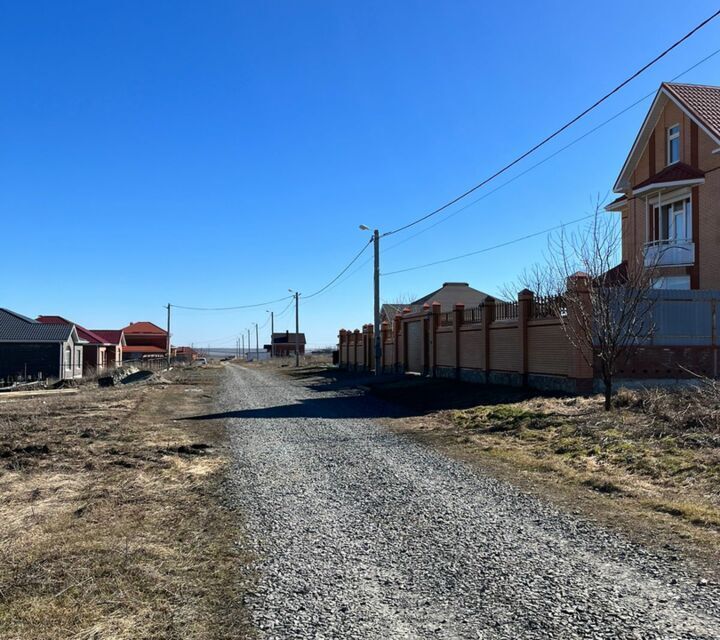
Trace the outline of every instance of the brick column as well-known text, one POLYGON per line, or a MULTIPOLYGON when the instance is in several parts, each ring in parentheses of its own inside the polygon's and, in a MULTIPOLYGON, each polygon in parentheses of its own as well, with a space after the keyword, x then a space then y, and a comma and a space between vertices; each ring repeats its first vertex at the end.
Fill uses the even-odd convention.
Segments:
POLYGON ((519 373, 522 375, 522 382, 524 388, 528 383, 528 322, 532 308, 534 296, 533 292, 528 289, 523 289, 518 295, 518 328, 520 339, 520 369, 519 373))
POLYGON ((387 366, 387 356, 386 343, 389 332, 389 324, 386 320, 381 323, 381 342, 382 346, 381 359, 381 373, 384 373, 387 366))
POLYGON ((464 304, 460 303, 454 304, 453 319, 454 353, 455 378, 460 379, 461 359, 460 355, 461 343, 461 329, 464 319, 464 304))
POLYGON ((357 328, 353 333, 354 341, 354 358, 353 362, 354 366, 354 370, 357 370, 358 359, 357 358, 358 344, 360 340, 360 332, 357 328))
POLYGON ((345 345, 346 337, 347 333, 345 329, 341 329, 339 333, 339 346, 338 353, 339 359, 338 364, 342 369, 343 365, 343 349, 345 345))
POLYGON ((423 311, 425 312, 425 316, 421 319, 422 339, 422 375, 428 375, 430 371, 430 339, 431 327, 430 329, 431 312, 430 305, 426 303, 423 306, 423 311))
POLYGON ((402 316, 398 314, 394 317, 393 324, 394 347, 393 368, 393 372, 397 372, 401 369, 400 356, 400 333, 402 321, 402 316))
POLYGON ((372 324, 367 324, 365 332, 365 357, 366 369, 369 373, 375 366, 374 360, 374 328, 372 324))
POLYGON ((486 376, 486 381, 489 381, 489 375, 491 364, 491 355, 490 351, 491 347, 490 334, 490 328, 495 319, 495 299, 491 296, 487 296, 483 304, 482 320, 484 347, 484 361, 483 366, 486 376))
POLYGON ((431 306, 430 329, 430 343, 429 347, 430 367, 429 373, 434 377, 436 376, 437 362, 437 333, 440 322, 441 304, 437 302, 433 302, 431 306))
MULTIPOLYGON (((587 275, 576 275, 568 278, 567 287, 570 294, 569 298, 577 302, 568 305, 566 322, 570 325, 569 332, 571 336, 583 337, 582 322, 580 314, 590 313, 592 304, 589 293, 587 275)), ((588 363, 593 363, 593 349, 582 339, 573 340, 579 343, 577 347, 568 339, 569 357, 568 376, 576 381, 577 391, 588 392, 592 390, 594 374, 593 367, 588 363)))

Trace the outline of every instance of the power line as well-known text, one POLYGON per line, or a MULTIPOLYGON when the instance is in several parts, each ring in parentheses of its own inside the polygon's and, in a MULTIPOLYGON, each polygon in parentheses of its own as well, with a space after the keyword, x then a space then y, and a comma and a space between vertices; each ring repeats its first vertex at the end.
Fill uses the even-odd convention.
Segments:
POLYGON ((381 274, 383 276, 387 276, 406 272, 424 268, 453 261, 487 252, 513 244, 557 230, 567 226, 581 222, 595 216, 595 213, 593 213, 571 221, 517 238, 475 251, 423 264, 405 268, 381 274))
POLYGON ((244 305, 225 307, 216 307, 212 308, 206 307, 200 307, 186 306, 171 304, 172 307, 178 309, 198 311, 222 311, 246 309, 275 304, 291 298, 293 296, 284 296, 284 297, 274 300, 258 303, 244 305))
POLYGON ((306 300, 314 297, 322 293, 337 281, 360 257, 367 249, 372 243, 372 239, 363 246, 363 247, 339 274, 338 274, 329 282, 325 286, 311 294, 303 296, 303 299, 306 300))
POLYGON ((441 212, 487 184, 517 164, 556 137, 600 105, 648 69, 714 19, 720 14, 720 9, 695 27, 674 43, 595 102, 590 106, 528 150, 494 173, 452 200, 419 218, 398 228, 384 233, 383 236, 393 235, 416 225, 441 212))

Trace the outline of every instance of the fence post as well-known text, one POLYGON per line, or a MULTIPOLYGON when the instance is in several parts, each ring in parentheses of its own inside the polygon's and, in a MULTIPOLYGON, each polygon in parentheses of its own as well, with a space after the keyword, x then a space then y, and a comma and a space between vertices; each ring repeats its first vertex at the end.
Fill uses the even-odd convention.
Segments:
POLYGON ((381 358, 381 367, 380 372, 384 374, 387 364, 387 353, 386 344, 389 331, 389 324, 386 320, 381 323, 381 343, 382 347, 381 358))
POLYGON ((422 374, 426 376, 430 373, 430 334, 431 330, 430 326, 431 316, 430 304, 426 303, 423 306, 424 315, 421 320, 422 352, 422 374))
POLYGON ((491 296, 487 296, 483 302, 482 320, 484 347, 484 360, 483 367, 485 371, 485 378, 486 384, 490 382, 491 352, 490 328, 495 319, 495 299, 491 296))
POLYGON ((366 369, 369 373, 378 364, 373 361, 375 360, 374 347, 374 328, 372 324, 366 325, 365 338, 365 349, 366 347, 365 356, 366 369))
POLYGON ((461 362, 460 352, 461 346, 461 329, 464 319, 464 304, 460 303, 454 304, 453 317, 454 354, 455 378, 460 380, 461 362))
POLYGON ((339 335, 338 364, 340 368, 343 368, 343 351, 344 343, 346 339, 346 335, 347 333, 345 329, 340 329, 339 335))
POLYGON ((394 352, 393 357, 393 370, 396 374, 400 369, 399 355, 400 353, 400 330, 402 321, 402 317, 400 314, 396 314, 393 320, 393 336, 394 340, 393 349, 394 352))
POLYGON ((534 298, 533 292, 528 289, 523 289, 518 295, 518 328, 520 336, 520 373, 522 377, 522 386, 527 388, 528 382, 528 320, 529 320, 534 298))
POLYGON ((354 370, 357 371, 358 365, 358 360, 357 356, 359 337, 360 339, 360 332, 357 328, 353 331, 354 341, 354 361, 353 359, 354 366, 354 370))
MULTIPOLYGON (((568 376, 576 381, 577 391, 584 391, 588 392, 592 390, 594 374, 592 363, 594 355, 593 350, 582 340, 577 341, 581 343, 575 346, 568 337, 568 343, 570 351, 570 358, 568 370, 568 376)), ((567 285, 568 290, 573 292, 577 296, 578 304, 567 304, 567 321, 571 326, 570 335, 579 336, 583 334, 579 323, 583 321, 577 318, 577 313, 591 313, 592 304, 588 287, 588 277, 584 275, 576 275, 568 278, 567 285)))
POLYGON ((433 302, 431 306, 430 329, 431 327, 430 338, 431 342, 429 351, 430 361, 430 373, 432 377, 436 377, 437 363, 437 333, 440 322, 441 304, 437 302, 433 302))

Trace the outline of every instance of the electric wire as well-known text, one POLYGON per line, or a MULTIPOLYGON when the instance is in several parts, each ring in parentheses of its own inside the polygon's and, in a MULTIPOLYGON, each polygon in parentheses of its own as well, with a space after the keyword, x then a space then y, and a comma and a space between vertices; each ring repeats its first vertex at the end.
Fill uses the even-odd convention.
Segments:
POLYGON ((361 256, 373 242, 372 237, 362 248, 340 273, 336 275, 333 279, 320 289, 308 295, 303 296, 304 301, 310 299, 320 294, 326 290, 338 280, 361 256))
POLYGON ((556 137, 588 114, 640 75, 705 26, 720 14, 720 9, 700 23, 678 40, 664 50, 654 58, 596 101, 590 106, 532 147, 491 175, 453 199, 432 211, 408 223, 390 231, 384 233, 383 236, 393 235, 412 227, 438 214, 487 184, 507 171, 556 137))

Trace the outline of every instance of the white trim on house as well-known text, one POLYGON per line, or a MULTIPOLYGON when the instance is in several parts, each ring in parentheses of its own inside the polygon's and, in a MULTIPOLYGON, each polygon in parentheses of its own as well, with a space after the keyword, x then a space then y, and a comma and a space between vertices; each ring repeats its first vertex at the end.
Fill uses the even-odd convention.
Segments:
POLYGON ((640 195, 644 193, 655 191, 662 189, 676 187, 678 188, 704 184, 705 180, 704 178, 693 179, 678 181, 674 181, 659 183, 654 183, 637 189, 632 192, 634 196, 640 195))

